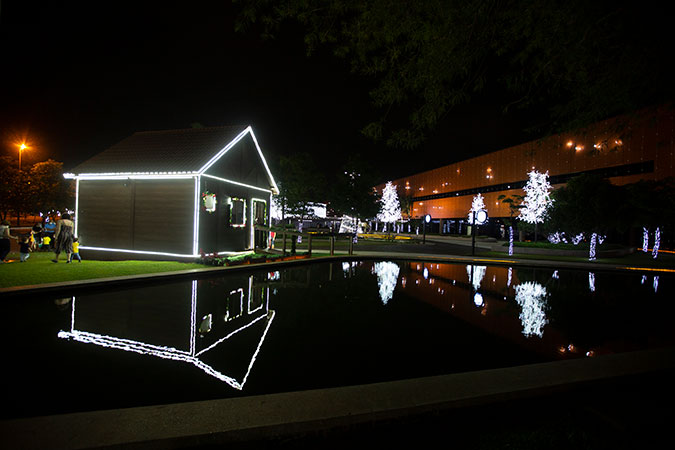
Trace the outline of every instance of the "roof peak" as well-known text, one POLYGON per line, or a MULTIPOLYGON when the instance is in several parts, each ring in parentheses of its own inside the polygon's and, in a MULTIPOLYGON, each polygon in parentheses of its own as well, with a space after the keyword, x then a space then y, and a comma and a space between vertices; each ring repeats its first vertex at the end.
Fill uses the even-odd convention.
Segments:
POLYGON ((188 132, 203 132, 219 130, 236 129, 234 128, 243 130, 249 127, 249 125, 239 124, 233 125, 226 125, 206 127, 194 127, 178 129, 149 130, 138 131, 133 133, 133 135, 144 134, 173 133, 188 132))

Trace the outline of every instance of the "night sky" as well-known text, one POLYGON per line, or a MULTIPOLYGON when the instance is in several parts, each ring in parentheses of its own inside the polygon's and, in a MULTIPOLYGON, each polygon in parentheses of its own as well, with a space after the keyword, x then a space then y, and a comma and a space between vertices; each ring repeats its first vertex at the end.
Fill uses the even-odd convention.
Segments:
POLYGON ((502 115, 498 106, 479 100, 448 115, 423 147, 413 152, 387 149, 364 138, 359 131, 375 115, 369 104, 369 81, 350 73, 347 63, 331 56, 328 51, 307 58, 300 29, 287 28, 277 40, 264 42, 255 35, 236 34, 233 30, 234 11, 228 2, 153 3, 139 2, 131 7, 117 2, 50 2, 44 5, 28 1, 3 1, 0 7, 0 49, 3 63, 0 78, 0 130, 3 154, 17 156, 15 141, 25 135, 33 148, 23 156, 26 164, 51 158, 64 162, 66 171, 137 131, 185 128, 196 122, 206 126, 251 124, 272 167, 279 156, 301 151, 314 155, 318 164, 330 171, 350 154, 359 153, 378 167, 382 179, 391 179, 514 145, 531 138, 523 132, 528 118, 502 115))

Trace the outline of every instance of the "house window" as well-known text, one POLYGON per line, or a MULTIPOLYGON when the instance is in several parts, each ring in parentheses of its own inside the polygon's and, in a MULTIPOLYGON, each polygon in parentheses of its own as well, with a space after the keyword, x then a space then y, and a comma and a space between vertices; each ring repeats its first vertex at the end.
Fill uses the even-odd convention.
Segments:
POLYGON ((234 227, 244 227, 246 224, 246 202, 244 199, 232 198, 231 210, 230 219, 230 225, 234 227))

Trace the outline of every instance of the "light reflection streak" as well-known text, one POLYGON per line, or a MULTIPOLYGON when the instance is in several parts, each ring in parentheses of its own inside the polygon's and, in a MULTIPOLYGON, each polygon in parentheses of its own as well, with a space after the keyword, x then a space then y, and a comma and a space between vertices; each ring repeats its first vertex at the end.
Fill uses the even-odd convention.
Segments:
POLYGON ((659 276, 654 276, 653 283, 653 288, 655 293, 657 292, 658 288, 659 280, 659 276))
POLYGON ((543 337, 543 328, 548 322, 545 312, 547 292, 546 288, 540 284, 535 282, 525 282, 515 286, 516 294, 515 299, 522 309, 521 313, 519 317, 523 327, 522 334, 527 337, 534 335, 539 337, 543 337))
POLYGON ((382 302, 386 305, 393 296, 393 293, 397 283, 400 270, 398 264, 391 262, 376 262, 374 265, 374 271, 378 279, 379 292, 382 302))
POLYGON ((467 274, 469 278, 470 283, 472 284, 475 291, 479 289, 486 272, 487 266, 477 266, 467 265, 467 274))
POLYGON ((589 272, 589 288, 591 292, 595 292, 595 275, 593 272, 589 272))

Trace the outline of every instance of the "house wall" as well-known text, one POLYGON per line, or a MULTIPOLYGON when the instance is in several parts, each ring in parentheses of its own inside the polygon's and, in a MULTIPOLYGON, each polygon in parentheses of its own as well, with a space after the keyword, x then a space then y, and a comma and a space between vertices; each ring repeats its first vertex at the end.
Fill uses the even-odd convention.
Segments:
POLYGON ((202 177, 201 181, 200 194, 206 191, 216 194, 217 204, 216 211, 212 213, 206 212, 202 204, 200 205, 199 236, 200 252, 208 253, 223 252, 235 252, 251 249, 251 211, 253 198, 266 200, 266 213, 269 218, 270 193, 213 179, 202 177), (246 199, 246 227, 233 227, 230 223, 230 208, 229 199, 234 198, 246 199))
POLYGON ((122 180, 80 180, 77 218, 80 241, 83 246, 183 254, 193 254, 194 194, 194 179, 124 179, 122 180))

